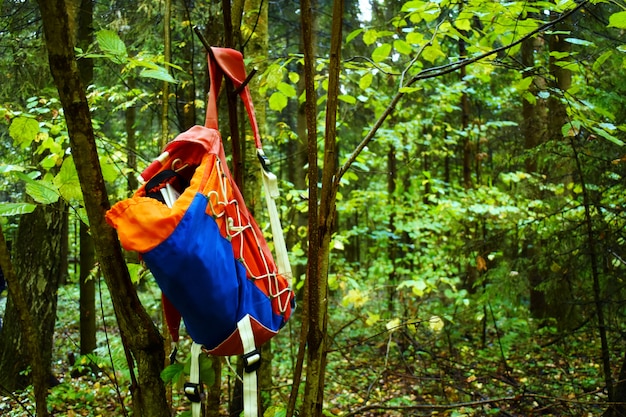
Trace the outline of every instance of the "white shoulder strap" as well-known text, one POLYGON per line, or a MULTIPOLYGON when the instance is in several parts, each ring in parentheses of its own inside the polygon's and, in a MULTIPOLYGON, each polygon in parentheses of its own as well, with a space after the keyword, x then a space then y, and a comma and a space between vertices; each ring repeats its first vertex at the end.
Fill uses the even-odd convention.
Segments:
POLYGON ((257 371, 261 362, 261 356, 256 346, 253 333, 250 315, 246 315, 237 324, 240 336, 243 346, 243 350, 244 372, 243 370, 244 417, 258 417, 257 371))

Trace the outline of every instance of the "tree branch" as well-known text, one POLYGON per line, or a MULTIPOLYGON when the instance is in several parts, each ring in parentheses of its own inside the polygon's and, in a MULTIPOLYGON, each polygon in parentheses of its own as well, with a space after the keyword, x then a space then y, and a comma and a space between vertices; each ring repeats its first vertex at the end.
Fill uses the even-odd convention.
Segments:
POLYGON ((554 20, 546 23, 517 40, 508 44, 473 57, 462 59, 458 61, 444 65, 430 68, 421 71, 410 79, 396 94, 392 99, 390 103, 369 132, 339 169, 335 177, 335 185, 338 186, 341 179, 351 166, 359 155, 374 137, 389 115, 395 110, 395 106, 406 93, 402 89, 410 86, 418 81, 438 77, 458 70, 464 67, 514 47, 520 44, 524 41, 540 33, 544 32, 577 12, 588 4, 590 0, 585 0, 569 11, 563 14, 554 20))

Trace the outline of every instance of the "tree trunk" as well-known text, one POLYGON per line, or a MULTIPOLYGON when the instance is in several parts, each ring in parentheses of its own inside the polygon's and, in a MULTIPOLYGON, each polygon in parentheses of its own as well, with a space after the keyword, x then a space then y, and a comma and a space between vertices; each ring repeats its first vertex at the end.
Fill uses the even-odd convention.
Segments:
MULTIPOLYGON (((80 244, 79 262, 80 266, 79 279, 80 303, 79 309, 80 313, 80 354, 84 355, 92 352, 96 347, 96 317, 95 310, 96 306, 95 279, 89 279, 91 272, 95 265, 95 251, 87 224, 80 222, 80 230, 79 234, 80 244)), ((85 52, 93 41, 93 0, 78 0, 80 4, 77 13, 77 45, 85 52)), ((83 85, 89 85, 93 80, 93 70, 94 64, 92 59, 85 59, 77 61, 83 85)))
POLYGON ((13 263, 17 280, 8 286, 11 291, 11 286, 19 285, 37 335, 36 350, 43 369, 36 370, 32 357, 28 357, 28 344, 32 342, 23 334, 21 314, 17 309, 23 308, 14 297, 14 293, 9 291, 4 326, 0 335, 0 385, 9 390, 23 389, 31 382, 39 385, 35 389, 46 392, 51 376, 52 344, 56 315, 57 299, 56 295, 62 278, 65 272, 62 268, 63 228, 67 211, 63 202, 53 204, 38 206, 34 212, 21 217, 16 240, 13 244, 14 255, 13 263), (30 365, 33 367, 33 371, 42 374, 31 376, 22 372, 30 365))
MULTIPOLYGON (((139 186, 138 180, 137 163, 137 153, 136 122, 136 107, 133 105, 128 107, 125 111, 126 148, 127 160, 127 165, 130 173, 127 180, 128 186, 128 195, 132 196, 139 186)), ((135 87, 136 83, 135 78, 129 76, 128 87, 131 95, 135 87)))
MULTIPOLYGON (((25 340, 26 349, 30 356, 37 416, 44 417, 48 415, 46 399, 47 395, 49 371, 49 365, 44 362, 43 356, 38 348, 40 343, 35 323, 19 279, 15 273, 2 229, 0 224, 0 262, 7 285, 10 296, 15 302, 19 321, 22 323, 22 330, 25 340)), ((3 330, 0 334, 1 336, 5 333, 3 330)))
MULTIPOLYGON (((344 7, 344 0, 335 0, 333 4, 327 100, 326 109, 323 175, 319 210, 317 206, 317 171, 313 177, 309 170, 309 236, 309 264, 307 280, 308 294, 308 301, 307 305, 309 317, 308 334, 307 376, 302 411, 304 417, 322 416, 326 359, 328 309, 328 280, 330 243, 335 221, 335 203, 340 180, 337 170, 336 141, 336 123, 339 89, 339 77, 341 66, 341 55, 342 23, 344 7)), ((307 108, 309 112, 307 122, 309 146, 309 168, 317 170, 317 164, 312 161, 317 158, 317 140, 313 126, 315 122, 315 102, 308 102, 316 97, 310 94, 314 84, 312 66, 305 73, 307 80, 307 108)), ((311 4, 302 0, 302 19, 305 35, 304 42, 306 46, 310 30, 311 4)), ((311 66, 315 57, 309 55, 312 51, 305 48, 305 61, 311 66)))
MULTIPOLYGON (((169 140, 169 118, 168 120, 169 112, 169 82, 164 81, 162 87, 162 102, 161 125, 161 133, 160 148, 163 149, 169 140)), ((163 28, 164 40, 163 38, 164 46, 164 60, 166 64, 171 63, 171 12, 172 4, 171 0, 165 0, 164 9, 163 28)), ((168 70, 169 73, 169 67, 165 66, 168 70)))
MULTIPOLYGON (((537 93, 545 87, 543 77, 533 77, 533 82, 529 87, 528 92, 535 98, 536 102, 532 102, 527 99, 522 99, 522 130, 524 137, 524 147, 528 154, 525 160, 525 170, 530 173, 538 173, 537 156, 531 151, 546 140, 546 108, 543 99, 537 97, 537 93)), ((529 235, 522 243, 522 257, 528 260, 529 264, 526 270, 529 284, 530 314, 537 319, 543 319, 548 317, 545 293, 538 288, 545 278, 545 274, 541 269, 538 260, 541 253, 541 243, 536 236, 529 235)), ((524 41, 521 46, 521 61, 524 68, 535 69, 535 50, 541 48, 542 38, 532 38, 524 41)), ((532 72, 522 75, 533 76, 532 72)), ((540 198, 537 194, 534 198, 540 198)))
POLYGON ((82 356, 92 352, 96 347, 96 301, 95 280, 91 273, 95 265, 95 251, 92 238, 89 234, 88 226, 81 222, 80 225, 80 262, 79 282, 80 294, 80 352, 82 356))
POLYGON ((139 301, 124 261, 118 239, 114 231, 104 220, 105 213, 110 207, 99 162, 89 108, 79 74, 70 33, 68 16, 65 0, 38 0, 41 11, 51 73, 55 81, 64 110, 74 159, 84 198, 98 260, 110 291, 123 342, 130 351, 138 369, 138 379, 134 379, 133 365, 131 364, 133 407, 135 416, 169 417, 164 384, 160 377, 164 361, 163 341, 157 329, 139 301))

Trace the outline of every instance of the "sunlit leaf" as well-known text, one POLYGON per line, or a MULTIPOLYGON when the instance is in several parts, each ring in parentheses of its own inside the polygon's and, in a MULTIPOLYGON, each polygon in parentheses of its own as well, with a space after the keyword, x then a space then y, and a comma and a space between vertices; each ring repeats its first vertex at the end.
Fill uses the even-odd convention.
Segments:
POLYGON ((340 95, 339 94, 338 99, 349 104, 354 104, 356 103, 356 99, 354 96, 348 95, 340 95))
POLYGON ((360 78, 359 83, 359 87, 362 91, 363 90, 367 89, 372 83, 373 79, 373 75, 371 72, 367 72, 360 78))
POLYGON ((408 55, 412 53, 413 52, 413 48, 405 41, 400 39, 398 39, 394 41, 393 46, 395 50, 399 53, 404 55, 408 55))
POLYGON ((597 127, 592 127, 591 129, 597 134, 611 142, 619 146, 624 146, 625 144, 622 140, 614 136, 605 130, 597 127))
POLYGON ((444 321, 438 316, 432 316, 429 320, 429 326, 433 331, 438 332, 442 330, 444 326, 444 321))
POLYGON ((110 55, 110 57, 114 62, 121 63, 126 62, 127 54, 126 46, 117 33, 111 30, 101 30, 96 33, 96 39, 102 51, 110 55))
POLYGON ((383 44, 379 46, 372 52, 372 60, 375 62, 380 62, 384 60, 390 55, 392 48, 393 47, 389 44, 383 44))
POLYGON ((275 92, 270 96, 269 101, 269 105, 270 109, 281 112, 288 104, 288 99, 283 93, 279 92, 275 92))
POLYGON ((592 42, 587 40, 575 38, 565 38, 564 40, 569 43, 584 46, 594 46, 596 45, 592 42))
POLYGON ((145 69, 140 72, 139 76, 146 78, 151 78, 172 83, 176 83, 176 81, 166 69, 162 67, 157 68, 159 69, 145 69))
POLYGON ((445 57, 445 55, 441 49, 438 44, 433 44, 428 46, 423 50, 422 57, 426 60, 432 63, 434 63, 437 59, 445 57))
POLYGON ((346 43, 348 43, 352 41, 355 38, 362 33, 363 33, 363 31, 362 27, 351 32, 346 38, 346 43))
POLYGON ((0 204, 0 216, 11 216, 24 214, 33 212, 37 206, 35 204, 27 203, 12 203, 4 202, 0 204))
POLYGON ((621 11, 623 12, 619 12, 612 14, 609 18, 609 22, 608 27, 615 27, 621 29, 626 29, 626 11, 621 11))
POLYGON ((278 90, 288 98, 295 98, 297 94, 297 92, 293 85, 284 82, 280 82, 277 87, 278 90))
POLYGON ((363 36, 363 40, 365 44, 369 46, 370 45, 374 43, 378 38, 378 33, 376 30, 370 29, 365 32, 363 36))
POLYGON ((34 180, 24 173, 16 172, 16 174, 20 179, 26 183, 26 193, 30 196, 37 202, 43 204, 51 204, 57 202, 60 196, 58 191, 52 183, 42 180, 34 180))
POLYGON ((9 128, 9 134, 14 141, 14 143, 22 148, 25 148, 35 141, 39 130, 39 123, 35 119, 21 116, 13 119, 9 128))
POLYGON ((58 174, 55 177, 53 182, 65 200, 69 201, 74 200, 82 200, 82 193, 78 176, 72 156, 65 158, 65 159, 58 174))

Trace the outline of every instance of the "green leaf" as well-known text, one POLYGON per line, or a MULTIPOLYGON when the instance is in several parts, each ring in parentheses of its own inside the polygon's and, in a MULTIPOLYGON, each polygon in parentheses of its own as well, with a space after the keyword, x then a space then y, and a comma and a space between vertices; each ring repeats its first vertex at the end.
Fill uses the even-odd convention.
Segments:
POLYGON ((469 18, 458 18, 454 23, 456 29, 464 31, 470 31, 471 29, 471 22, 469 18))
POLYGON ((27 203, 12 203, 4 202, 0 204, 0 216, 11 216, 24 214, 33 212, 37 206, 35 204, 27 203))
POLYGON ((298 83, 300 79, 300 75, 296 72, 289 72, 288 75, 288 77, 290 81, 292 84, 296 84, 298 83))
POLYGON ((346 43, 348 43, 352 41, 355 38, 362 33, 363 33, 363 29, 361 28, 360 28, 353 31, 348 35, 346 39, 346 43))
POLYGON ((515 84, 515 89, 519 92, 527 91, 533 81, 533 77, 525 77, 515 84))
POLYGON ((609 18, 609 22, 608 27, 615 27, 621 29, 626 29, 626 11, 621 11, 623 12, 619 12, 612 14, 609 18))
POLYGON ((271 64, 268 68, 265 74, 265 78, 268 88, 276 88, 283 78, 285 70, 281 65, 275 64, 271 64))
POLYGON ((101 157, 99 161, 100 161, 100 166, 102 171, 103 177, 105 181, 111 183, 115 182, 119 175, 118 171, 115 165, 108 159, 101 157))
POLYGON ((362 91, 363 90, 367 89, 372 84, 373 80, 373 75, 371 72, 367 72, 360 78, 359 83, 359 87, 362 91))
POLYGON ((278 90, 282 93, 288 98, 295 98, 297 94, 297 92, 293 85, 284 82, 280 82, 277 87, 278 90))
POLYGON ((392 48, 391 44, 383 44, 379 46, 372 52, 372 60, 375 62, 380 62, 384 60, 388 57, 391 52, 392 48))
POLYGON ((40 180, 34 180, 24 173, 16 172, 16 176, 26 183, 26 193, 30 196, 37 202, 43 204, 51 204, 57 202, 60 196, 58 191, 51 182, 40 180))
POLYGON ((613 50, 609 50, 604 53, 596 59, 592 67, 593 71, 595 72, 599 71, 608 58, 613 54, 613 50))
POLYGON ((7 164, 3 164, 1 165, 0 166, 0 174, 2 174, 10 172, 21 172, 25 171, 25 168, 21 166, 17 165, 7 164))
POLYGON ((288 103, 288 99, 283 93, 279 92, 275 92, 270 96, 269 103, 270 109, 280 112, 281 111, 286 107, 288 103))
POLYGON ((422 87, 417 86, 417 87, 410 86, 408 87, 401 87, 398 91, 404 94, 409 94, 418 91, 422 90, 422 87))
POLYGON ((263 417, 285 417, 286 415, 286 409, 281 407, 275 406, 271 406, 264 412, 263 417))
POLYGON ((365 32, 363 36, 363 40, 366 45, 372 45, 378 38, 378 33, 376 30, 370 29, 365 32))
POLYGON ((356 103, 356 99, 354 96, 348 95, 340 95, 339 94, 338 99, 349 104, 354 104, 356 103))
POLYGON ((166 383, 173 383, 177 382, 184 373, 184 364, 180 363, 174 363, 164 368, 160 375, 162 380, 166 383))
POLYGON ((427 46, 423 51, 422 56, 425 60, 426 60, 432 63, 434 63, 437 59, 445 57, 445 55, 442 51, 439 45, 434 43, 435 44, 427 46))
POLYGON ((593 42, 582 39, 574 38, 565 38, 564 40, 569 43, 578 45, 587 46, 595 46, 595 44, 593 42))
POLYGON ((151 78, 172 83, 176 83, 176 81, 166 69, 162 67, 158 67, 158 69, 145 69, 140 72, 139 76, 146 78, 151 78))
POLYGON ((96 39, 102 51, 110 55, 110 57, 114 62, 122 64, 126 62, 128 56, 125 44, 117 34, 116 32, 109 30, 101 30, 96 33, 96 39))
POLYGON ((58 174, 54 177, 53 183, 58 189, 60 194, 65 200, 70 201, 75 200, 82 201, 83 197, 77 172, 72 157, 65 158, 58 174))
POLYGON ((206 355, 200 355, 199 359, 200 371, 200 378, 203 383, 208 386, 213 386, 215 382, 215 373, 212 366, 212 358, 206 355))
POLYGON ((410 44, 417 45, 422 44, 424 41, 424 35, 418 32, 411 32, 406 35, 406 42, 410 44))
POLYGON ((39 123, 34 119, 21 116, 13 119, 13 120, 9 128, 9 134, 14 141, 15 145, 19 146, 23 149, 30 145, 36 138, 39 131, 39 123))
POLYGON ((625 144, 623 141, 610 134, 610 133, 602 129, 596 127, 592 127, 592 130, 597 134, 611 142, 619 146, 624 146, 625 144))
POLYGON ((413 48, 405 41, 400 39, 398 39, 394 41, 393 45, 395 50, 399 53, 405 55, 409 55, 413 52, 413 48))

